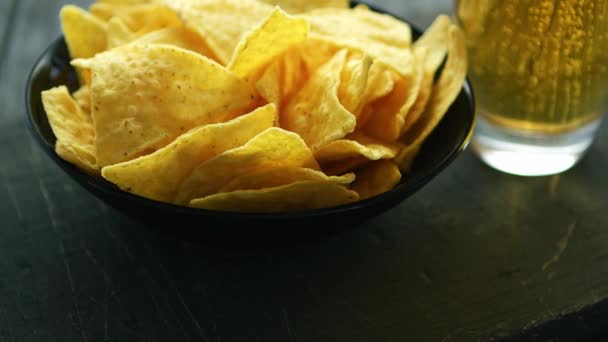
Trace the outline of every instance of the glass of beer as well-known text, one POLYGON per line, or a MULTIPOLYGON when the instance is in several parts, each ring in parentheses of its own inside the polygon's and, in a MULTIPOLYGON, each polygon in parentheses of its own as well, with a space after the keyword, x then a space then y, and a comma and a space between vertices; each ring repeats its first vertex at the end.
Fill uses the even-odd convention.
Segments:
POLYGON ((494 168, 511 174, 533 176, 556 174, 569 169, 579 161, 593 142, 605 111, 608 97, 608 0, 455 0, 455 17, 466 33, 470 62, 469 77, 476 95, 479 115, 478 124, 472 145, 473 149, 482 160, 494 168))

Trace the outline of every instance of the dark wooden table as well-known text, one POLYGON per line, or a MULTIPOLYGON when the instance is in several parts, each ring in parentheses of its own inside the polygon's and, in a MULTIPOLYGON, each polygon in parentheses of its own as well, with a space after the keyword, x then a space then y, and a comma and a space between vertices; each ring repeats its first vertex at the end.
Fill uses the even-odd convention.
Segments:
MULTIPOLYGON (((222 250, 174 240, 154 233, 122 216, 83 191, 44 156, 26 131, 23 118, 25 78, 37 55, 60 33, 57 14, 64 0, 0 0, 0 232, 0 342, 27 341, 218 341, 352 341, 596 341, 608 339, 608 182, 608 132, 605 127, 589 154, 575 169, 556 177, 525 179, 499 174, 482 165, 470 152, 463 154, 445 173, 401 206, 355 230, 305 245, 265 250, 222 250)), ((426 26, 437 12, 450 10, 449 1, 436 1, 421 5, 388 0, 378 2, 426 26)))

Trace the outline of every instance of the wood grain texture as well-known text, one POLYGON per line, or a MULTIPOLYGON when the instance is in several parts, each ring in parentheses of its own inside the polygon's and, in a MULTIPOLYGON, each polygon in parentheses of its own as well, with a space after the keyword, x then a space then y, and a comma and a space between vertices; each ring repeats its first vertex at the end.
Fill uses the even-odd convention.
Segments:
MULTIPOLYGON (((606 215, 608 183, 603 176, 608 165, 608 133, 605 126, 586 159, 572 171, 558 177, 525 179, 499 174, 484 166, 468 151, 447 171, 403 205, 355 230, 311 244, 266 250, 230 250, 177 241, 150 231, 106 206, 81 189, 44 156, 25 131, 22 117, 24 81, 37 55, 59 34, 57 14, 64 0, 20 0, 1 73, 0 98, 0 227, 0 341, 207 341, 211 342, 268 341, 473 341, 510 336, 535 323, 545 322, 608 298, 608 219, 606 215)), ((427 2, 439 7, 395 0, 378 2, 426 27, 435 14, 449 10, 449 1, 427 2)))
MULTIPOLYGON (((6 0, 0 3, 0 46, 4 47, 6 42, 12 35, 14 25, 13 25, 18 2, 15 0, 6 0)), ((3 60, 7 50, 3 48, 0 52, 0 70, 2 67, 1 61, 3 60)), ((2 79, 2 75, 0 73, 0 80, 2 79)))

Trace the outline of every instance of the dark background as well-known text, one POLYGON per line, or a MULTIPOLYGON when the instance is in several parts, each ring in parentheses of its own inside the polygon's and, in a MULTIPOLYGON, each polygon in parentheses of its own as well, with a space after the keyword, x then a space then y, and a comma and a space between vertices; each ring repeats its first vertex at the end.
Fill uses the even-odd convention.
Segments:
MULTIPOLYGON (((76 185, 43 154, 24 128, 24 98, 25 79, 36 57, 59 35, 58 11, 67 0, 0 0, 0 245, 0 342, 27 341, 299 341, 476 341, 495 340, 584 341, 600 340, 608 321, 604 301, 608 295, 608 180, 608 136, 605 125, 587 157, 574 169, 560 176, 526 179, 493 172, 467 151, 442 175, 401 206, 355 230, 305 245, 256 250, 222 250, 170 239, 151 232, 104 205, 76 185)), ((451 11, 451 1, 384 1, 375 1, 425 28, 438 13, 451 11)), ((86 7, 87 1, 74 1, 86 7)))

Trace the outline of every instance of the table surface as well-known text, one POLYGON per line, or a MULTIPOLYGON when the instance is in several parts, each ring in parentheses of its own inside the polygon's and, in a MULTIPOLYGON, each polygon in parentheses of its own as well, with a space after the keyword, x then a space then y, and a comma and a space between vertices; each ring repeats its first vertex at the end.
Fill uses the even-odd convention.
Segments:
MULTIPOLYGON (((25 79, 36 57, 59 34, 58 11, 67 0, 0 0, 0 218, 0 342, 27 341, 315 341, 364 341, 591 340, 606 332, 608 287, 608 182, 605 177, 608 166, 608 133, 605 126, 585 159, 574 169, 560 176, 524 179, 493 172, 468 151, 432 183, 402 205, 355 230, 303 245, 263 250, 223 250, 175 240, 155 234, 96 200, 61 172, 28 136, 23 118, 25 79)), ((425 28, 436 14, 451 11, 450 1, 384 1, 375 1, 425 28)), ((88 1, 73 1, 84 7, 88 1)))

